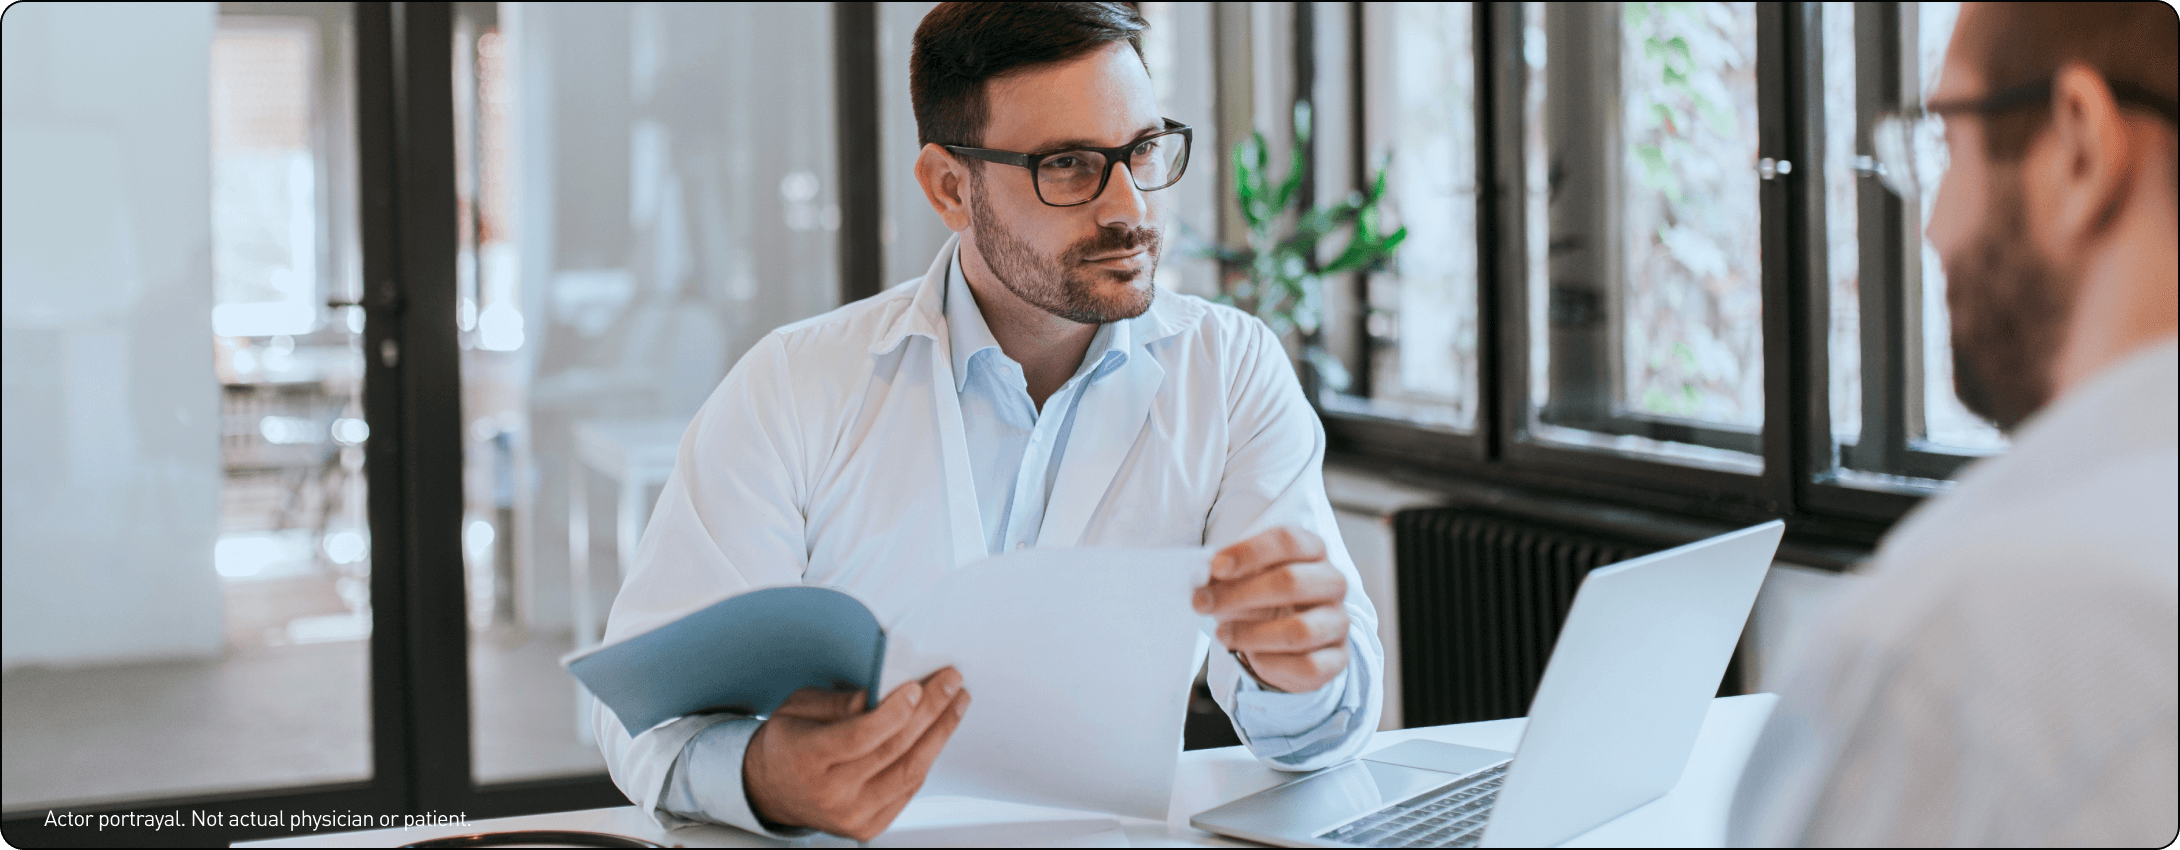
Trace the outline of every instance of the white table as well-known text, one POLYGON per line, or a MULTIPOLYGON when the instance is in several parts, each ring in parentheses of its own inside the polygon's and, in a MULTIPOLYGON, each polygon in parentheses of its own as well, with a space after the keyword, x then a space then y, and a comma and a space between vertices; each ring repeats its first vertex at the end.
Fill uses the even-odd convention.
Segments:
MULTIPOLYGON (((625 573, 631 564, 651 505, 647 500, 651 487, 664 484, 673 468, 680 440, 688 424, 687 419, 619 420, 580 420, 571 428, 573 447, 567 521, 573 648, 578 651, 596 647, 602 639, 606 609, 596 597, 591 558, 590 498, 589 477, 594 471, 615 483, 615 577, 625 573)), ((592 696, 578 684, 571 681, 575 703, 575 735, 586 744, 595 741, 590 723, 592 696)))
MULTIPOLYGON (((1167 823, 1061 811, 962 798, 922 798, 913 803, 872 846, 1246 846, 1187 826, 1189 816, 1283 782, 1294 776, 1266 768, 1241 747, 1185 752, 1179 762, 1171 817, 1167 823)), ((1777 697, 1764 694, 1718 699, 1712 705, 1680 783, 1665 796, 1568 842, 1571 847, 1723 846, 1727 815, 1738 778, 1777 697)), ((729 827, 700 826, 665 831, 631 806, 477 821, 468 825, 377 830, 304 836, 243 843, 241 847, 310 847, 389 846, 468 832, 537 829, 578 830, 634 836, 672 847, 851 847, 853 842, 820 835, 790 843, 776 842, 729 827)), ((1512 719, 1376 733, 1371 750, 1415 738, 1506 750, 1514 749, 1526 720, 1512 719)))

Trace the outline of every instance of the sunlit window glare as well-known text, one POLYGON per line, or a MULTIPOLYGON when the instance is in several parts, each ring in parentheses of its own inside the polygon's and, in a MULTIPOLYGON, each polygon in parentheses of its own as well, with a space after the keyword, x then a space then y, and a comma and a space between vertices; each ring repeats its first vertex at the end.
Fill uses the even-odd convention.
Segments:
POLYGON ((326 556, 335 563, 343 565, 352 564, 362 559, 367 550, 367 545, 363 536, 355 530, 343 530, 326 536, 323 546, 326 556))
POLYGON ((505 302, 498 302, 484 309, 477 322, 480 333, 479 346, 487 350, 502 351, 513 351, 519 349, 524 341, 524 322, 522 314, 505 302))

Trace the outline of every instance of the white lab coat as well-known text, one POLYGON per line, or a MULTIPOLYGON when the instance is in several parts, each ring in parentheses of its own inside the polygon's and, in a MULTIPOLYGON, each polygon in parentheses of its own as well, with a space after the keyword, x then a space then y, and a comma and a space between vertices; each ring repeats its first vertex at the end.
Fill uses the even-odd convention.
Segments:
MULTIPOLYGON (((882 624, 895 622, 918 593, 954 567, 986 556, 942 306, 956 237, 942 250, 924 278, 768 334, 735 365, 692 422, 608 621, 607 642, 650 630, 713 602, 755 589, 800 584, 839 587, 868 604, 882 624)), ((1254 317, 1189 296, 1163 291, 1129 329, 1133 350, 1122 369, 1088 387, 1037 538, 1039 546, 1220 547, 1282 524, 1307 528, 1326 540, 1331 562, 1348 577, 1351 645, 1374 675, 1383 668, 1375 615, 1339 534, 1322 482, 1323 431, 1277 338, 1254 317)), ((675 755, 706 724, 696 716, 672 721, 631 738, 602 707, 593 724, 615 782, 639 807, 654 812, 675 755)), ((1242 672, 1229 653, 1212 652, 1209 675, 1216 698, 1231 711, 1242 672)), ((1369 739, 1356 733, 1342 746, 1283 769, 1309 769, 1351 758, 1369 739)), ((1382 684, 1372 675, 1363 710, 1349 728, 1375 729, 1382 707, 1382 684)))

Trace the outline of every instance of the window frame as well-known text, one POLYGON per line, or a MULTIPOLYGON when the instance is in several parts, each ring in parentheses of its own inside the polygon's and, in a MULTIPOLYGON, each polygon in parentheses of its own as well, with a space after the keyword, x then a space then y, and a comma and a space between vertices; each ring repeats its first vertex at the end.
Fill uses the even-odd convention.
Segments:
MULTIPOLYGON (((1460 432, 1318 405, 1328 442, 1328 460, 1450 492, 1494 488, 1521 502, 1582 506, 1592 518, 1629 513, 1730 524, 1781 518, 1789 523, 1787 551, 1816 566, 1842 570, 1870 551, 1889 527, 1976 457, 1900 436, 1918 432, 1921 406, 1919 294, 1910 248, 1918 247, 1902 202, 1870 181, 1857 193, 1864 426, 1857 446, 1835 448, 1831 426, 1823 159, 1822 3, 1757 4, 1758 156, 1793 162, 1793 173, 1760 182, 1763 425, 1751 431, 1662 416, 1616 412, 1594 421, 1558 423, 1607 435, 1632 435, 1748 452, 1762 459, 1761 471, 1716 469, 1681 460, 1548 442, 1532 434, 1529 362, 1530 326, 1524 190, 1524 6, 1474 3, 1478 191, 1478 410, 1473 432, 1460 432), (1879 451, 1878 462, 1849 465, 1854 453, 1879 451)), ((1858 141, 1865 143, 1876 112, 1908 99, 1899 3, 1856 3, 1858 141)), ((1345 13, 1352 38, 1338 84, 1351 86, 1352 186, 1367 179, 1364 6, 1298 3, 1297 15, 1345 13)), ((1355 310, 1356 342, 1345 355, 1364 395, 1374 340, 1362 332, 1363 310, 1355 310)), ((1358 275, 1348 299, 1366 305, 1368 275, 1358 275)))

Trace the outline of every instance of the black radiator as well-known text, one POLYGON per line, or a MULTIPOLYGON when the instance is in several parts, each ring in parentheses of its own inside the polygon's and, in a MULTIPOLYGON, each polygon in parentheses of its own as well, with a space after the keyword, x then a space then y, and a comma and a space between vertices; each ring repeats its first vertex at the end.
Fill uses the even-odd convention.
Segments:
MULTIPOLYGON (((1589 570, 1655 551, 1658 547, 1456 508, 1433 508, 1398 512, 1391 518, 1395 537, 1404 725, 1414 727, 1525 716, 1579 583, 1589 570)), ((1724 685, 1738 687, 1737 670, 1729 670, 1724 685)))

